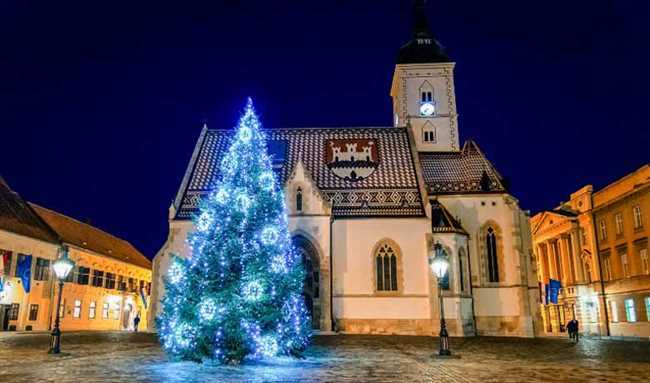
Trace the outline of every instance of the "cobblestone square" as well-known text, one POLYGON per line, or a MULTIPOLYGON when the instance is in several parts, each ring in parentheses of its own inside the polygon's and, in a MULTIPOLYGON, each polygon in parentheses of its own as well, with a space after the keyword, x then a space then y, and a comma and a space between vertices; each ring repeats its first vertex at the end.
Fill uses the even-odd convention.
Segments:
POLYGON ((520 339, 483 337, 451 340, 452 349, 459 359, 438 360, 431 357, 436 347, 436 339, 424 337, 378 336, 317 336, 303 360, 283 359, 261 362, 249 362, 239 366, 221 366, 210 363, 169 362, 160 347, 154 334, 144 333, 86 333, 64 334, 62 349, 65 354, 57 357, 48 355, 49 334, 8 333, 0 334, 0 382, 196 382, 453 382, 531 382, 542 381, 565 382, 645 382, 650 381, 650 343, 591 339, 583 339, 576 345, 566 339, 520 339))

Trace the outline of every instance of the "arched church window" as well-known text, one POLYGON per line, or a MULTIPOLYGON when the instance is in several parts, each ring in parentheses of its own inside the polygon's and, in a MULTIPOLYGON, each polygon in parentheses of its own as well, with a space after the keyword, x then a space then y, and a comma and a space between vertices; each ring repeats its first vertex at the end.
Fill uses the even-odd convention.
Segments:
POLYGON ((423 141, 429 143, 435 143, 436 141, 436 132, 435 127, 431 123, 427 121, 424 125, 423 128, 423 141))
POLYGON ((376 277, 376 287, 377 291, 398 291, 398 274, 397 265, 398 261, 396 252, 391 245, 387 243, 383 243, 379 247, 375 255, 376 277))
POLYGON ((297 189, 296 196, 296 211, 298 212, 302 212, 303 208, 303 201, 302 190, 300 187, 297 189))
POLYGON ((488 282, 499 282, 498 258, 497 255, 497 239, 496 234, 493 228, 489 227, 487 230, 486 239, 486 253, 487 257, 488 277, 488 282))
POLYGON ((428 102, 432 102, 433 100, 433 92, 429 90, 425 91, 422 91, 421 96, 421 102, 423 103, 428 102))

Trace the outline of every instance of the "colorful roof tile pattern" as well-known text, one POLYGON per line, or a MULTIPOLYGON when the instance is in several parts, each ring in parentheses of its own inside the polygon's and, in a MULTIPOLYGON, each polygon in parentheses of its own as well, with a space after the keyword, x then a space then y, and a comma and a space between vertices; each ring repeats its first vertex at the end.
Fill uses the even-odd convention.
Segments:
POLYGON ((468 139, 460 152, 445 152, 419 153, 419 158, 428 193, 432 195, 445 194, 490 193, 502 193, 506 191, 502 177, 487 159, 475 142, 468 139))
MULTIPOLYGON (((274 159, 274 165, 281 182, 285 183, 297 162, 301 160, 317 186, 332 206, 333 215, 341 217, 360 216, 424 216, 422 201, 407 131, 403 128, 382 127, 378 128, 310 128, 276 129, 266 131, 269 150, 274 159), (328 153, 333 143, 345 154, 340 158, 328 153), (344 172, 338 171, 347 166, 351 166, 346 173, 353 177, 341 177, 344 172), (367 166, 372 166, 373 170, 368 172, 367 166)), ((219 178, 219 160, 228 148, 232 130, 203 130, 175 202, 176 219, 189 219, 196 212, 199 200, 210 192, 219 178)))

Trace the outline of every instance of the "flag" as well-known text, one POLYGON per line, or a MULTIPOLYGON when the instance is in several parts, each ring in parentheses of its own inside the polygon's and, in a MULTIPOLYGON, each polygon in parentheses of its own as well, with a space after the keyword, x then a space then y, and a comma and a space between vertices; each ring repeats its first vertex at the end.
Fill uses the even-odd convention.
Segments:
POLYGON ((557 280, 551 279, 549 281, 549 289, 548 287, 550 297, 549 298, 551 303, 557 304, 558 303, 558 299, 559 291, 561 287, 561 282, 557 280))
POLYGON ((143 303, 145 309, 149 308, 148 307, 148 304, 146 299, 145 290, 144 288, 140 288, 140 293, 143 303))
POLYGON ((21 254, 18 258, 17 267, 17 271, 16 275, 20 278, 24 289, 26 293, 30 293, 31 284, 30 286, 31 278, 31 273, 32 255, 23 255, 21 254))

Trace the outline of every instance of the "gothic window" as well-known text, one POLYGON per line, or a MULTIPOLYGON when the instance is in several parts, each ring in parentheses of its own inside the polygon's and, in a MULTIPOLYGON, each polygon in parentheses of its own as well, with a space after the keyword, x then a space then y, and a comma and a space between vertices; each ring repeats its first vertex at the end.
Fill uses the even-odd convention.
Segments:
POLYGON ((496 234, 493 228, 489 227, 487 230, 486 241, 487 267, 488 265, 488 278, 489 282, 499 282, 499 276, 497 250, 497 239, 496 234))
POLYGON ((303 201, 302 190, 299 186, 296 193, 296 211, 298 212, 302 212, 303 208, 303 201))
POLYGON ((431 90, 421 91, 421 101, 422 103, 431 102, 433 101, 433 93, 431 90))
POLYGON ((400 271, 398 267, 400 262, 399 255, 399 250, 395 244, 388 241, 381 241, 374 254, 375 277, 376 287, 376 291, 381 292, 399 292, 399 275, 400 271))

